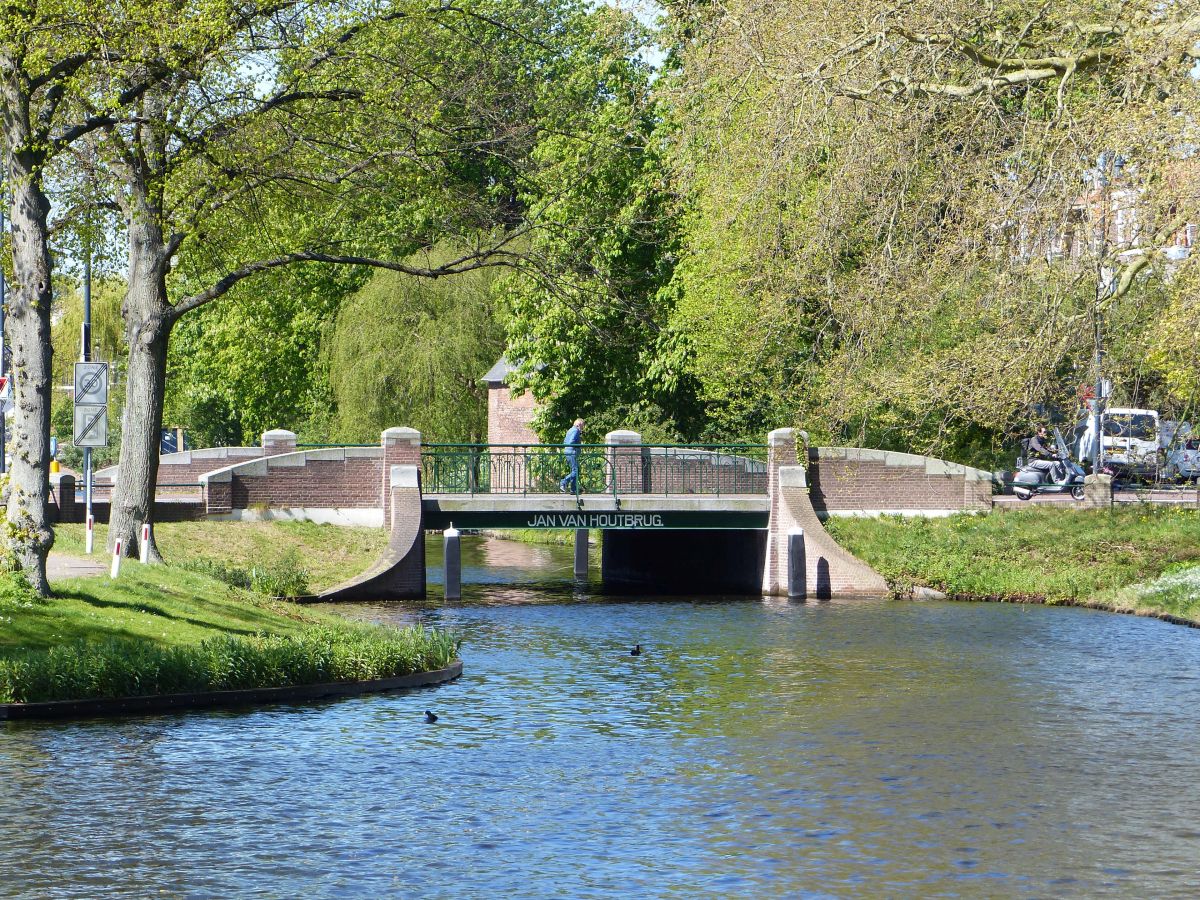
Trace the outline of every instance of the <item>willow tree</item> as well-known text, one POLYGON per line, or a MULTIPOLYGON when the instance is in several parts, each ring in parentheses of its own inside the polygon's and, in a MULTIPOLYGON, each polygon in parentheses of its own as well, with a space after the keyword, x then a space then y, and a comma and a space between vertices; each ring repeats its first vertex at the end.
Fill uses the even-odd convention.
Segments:
POLYGON ((1183 283, 1167 248, 1183 222, 1197 220, 1195 188, 1181 190, 1177 176, 1193 146, 1198 87, 1192 72, 1200 19, 1187 5, 1132 2, 1110 10, 1091 3, 833 2, 808 0, 788 5, 672 3, 672 44, 678 66, 662 86, 683 124, 672 168, 686 202, 682 252, 676 268, 677 328, 688 336, 709 406, 731 431, 767 417, 801 422, 822 437, 941 451, 987 440, 1027 423, 1031 404, 1069 404, 1079 383, 1088 380, 1096 320, 1110 322, 1128 360, 1146 359, 1145 338, 1163 310, 1156 285, 1183 283), (1139 227, 1119 232, 1117 220, 1136 211, 1139 227))

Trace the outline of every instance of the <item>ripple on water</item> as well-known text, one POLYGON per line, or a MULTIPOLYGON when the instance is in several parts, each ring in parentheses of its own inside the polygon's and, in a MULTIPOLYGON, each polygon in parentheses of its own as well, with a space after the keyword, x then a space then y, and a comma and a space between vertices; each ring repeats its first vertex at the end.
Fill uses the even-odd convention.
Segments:
MULTIPOLYGON (((742 896, 881 894, 1171 894, 1189 890, 1200 828, 1200 779, 1193 746, 1200 709, 1200 649, 1195 632, 1141 619, 1078 610, 879 602, 803 606, 733 599, 722 602, 562 602, 533 587, 472 590, 483 603, 357 608, 362 617, 454 627, 465 638, 466 674, 455 684, 413 694, 363 697, 319 704, 74 724, 11 724, 0 729, 0 893, 27 896, 414 896, 742 896), (440 714, 436 727, 423 724, 425 707, 440 714), (640 641, 646 653, 631 659, 627 649, 640 641)), ((530 578, 505 550, 512 581, 530 578)))

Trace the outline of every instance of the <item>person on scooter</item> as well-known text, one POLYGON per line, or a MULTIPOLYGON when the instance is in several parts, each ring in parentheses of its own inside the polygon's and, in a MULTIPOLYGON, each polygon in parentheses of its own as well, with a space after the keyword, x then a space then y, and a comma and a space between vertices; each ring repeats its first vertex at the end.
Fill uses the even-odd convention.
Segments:
POLYGON ((1033 459, 1042 460, 1058 460, 1058 453, 1052 447, 1045 425, 1039 425, 1034 436, 1030 439, 1028 444, 1030 455, 1033 459))

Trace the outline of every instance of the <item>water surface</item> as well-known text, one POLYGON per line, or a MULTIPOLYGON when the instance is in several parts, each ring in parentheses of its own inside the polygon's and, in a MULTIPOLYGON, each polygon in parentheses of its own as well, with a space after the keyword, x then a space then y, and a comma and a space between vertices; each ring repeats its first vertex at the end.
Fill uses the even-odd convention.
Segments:
POLYGON ((475 540, 464 549, 467 580, 491 577, 501 584, 469 586, 463 604, 351 607, 354 616, 453 627, 464 637, 465 675, 454 684, 417 692, 303 705, 68 724, 0 724, 0 895, 33 897, 162 896, 368 897, 857 896, 1187 896, 1195 893, 1200 845, 1200 768, 1195 751, 1200 715, 1200 633, 1158 622, 1083 610, 876 601, 798 605, 756 598, 608 599, 570 581, 571 551, 475 540), (440 714, 437 725, 422 724, 426 707, 440 714))

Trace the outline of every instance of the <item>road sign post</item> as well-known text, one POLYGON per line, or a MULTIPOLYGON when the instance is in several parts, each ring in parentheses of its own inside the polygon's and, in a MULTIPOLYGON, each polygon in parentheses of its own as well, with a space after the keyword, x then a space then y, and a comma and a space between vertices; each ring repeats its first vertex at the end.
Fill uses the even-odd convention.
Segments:
POLYGON ((103 362, 77 362, 74 366, 74 401, 76 405, 107 405, 108 397, 108 364, 103 362))
POLYGON ((73 440, 75 446, 84 449, 85 503, 87 521, 92 522, 93 478, 91 452, 92 448, 108 446, 108 423, 107 414, 108 392, 108 363, 87 361, 85 357, 90 356, 88 336, 85 328, 83 350, 85 361, 74 363, 74 405, 73 440))
POLYGON ((75 446, 83 448, 107 447, 108 439, 107 405, 76 404, 74 408, 74 421, 73 438, 75 446))

